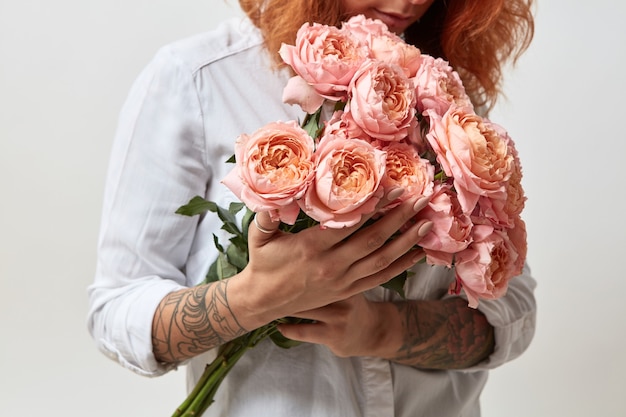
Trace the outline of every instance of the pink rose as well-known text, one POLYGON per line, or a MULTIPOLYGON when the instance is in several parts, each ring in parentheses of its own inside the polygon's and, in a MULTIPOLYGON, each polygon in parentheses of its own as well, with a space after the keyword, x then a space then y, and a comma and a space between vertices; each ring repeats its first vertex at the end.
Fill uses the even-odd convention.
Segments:
POLYGON ((513 171, 513 156, 508 152, 507 143, 490 124, 485 122, 481 117, 473 113, 467 113, 463 109, 452 106, 442 117, 431 110, 427 110, 427 114, 430 119, 430 130, 426 136, 433 150, 437 156, 437 160, 448 177, 452 177, 454 186, 458 194, 459 201, 464 212, 470 214, 474 209, 480 197, 485 196, 495 199, 505 199, 506 185, 513 171))
POLYGON ((412 145, 402 142, 377 142, 373 145, 386 153, 386 166, 385 175, 382 182, 383 187, 387 190, 398 187, 405 189, 402 196, 385 207, 383 211, 387 211, 404 201, 415 196, 425 196, 429 197, 433 194, 434 186, 434 167, 428 160, 421 158, 416 149, 412 145))
POLYGON ((450 268, 453 264, 454 254, 467 248, 473 239, 471 235, 473 224, 469 216, 463 212, 455 195, 450 186, 444 185, 437 187, 435 194, 430 200, 428 205, 418 213, 418 219, 427 219, 433 222, 433 229, 419 243, 426 253, 428 265, 444 265, 450 268))
POLYGON ((380 20, 367 18, 363 14, 354 16, 342 23, 342 30, 348 32, 362 43, 370 46, 371 37, 385 35, 391 33, 388 28, 387 25, 380 20))
POLYGON ((313 114, 322 106, 325 100, 323 96, 319 95, 317 91, 300 76, 294 76, 289 79, 287 84, 283 90, 282 99, 283 102, 291 105, 299 105, 305 113, 313 114))
POLYGON ((396 65, 403 69, 405 75, 410 78, 415 76, 421 64, 421 51, 416 47, 405 42, 395 34, 389 33, 389 35, 374 37, 371 42, 371 50, 374 58, 390 64, 396 65))
POLYGON ((413 80, 416 87, 417 95, 417 109, 421 114, 426 110, 432 110, 441 116, 453 105, 457 107, 463 108, 468 112, 473 111, 473 105, 469 97, 466 92, 458 73, 454 71, 447 61, 427 55, 422 55, 421 60, 421 64, 413 80))
POLYGON ((513 158, 513 162, 511 174, 508 180, 505 184, 505 199, 499 198, 480 197, 479 202, 480 210, 482 214, 493 222, 504 227, 513 227, 515 220, 522 212, 525 206, 526 198, 524 190, 522 186, 522 169, 520 160, 514 143, 505 130, 494 123, 488 122, 493 129, 506 141, 509 155, 513 158))
POLYGON ((514 217, 514 219, 512 228, 506 230, 509 240, 517 253, 517 258, 514 263, 512 271, 513 276, 521 275, 527 255, 527 234, 526 225, 520 216, 514 217))
POLYGON ((487 225, 475 225, 473 232, 474 240, 467 249, 458 253, 455 258, 455 268, 457 281, 450 286, 450 293, 458 294, 462 287, 467 295, 470 307, 477 308, 480 299, 496 299, 504 295, 507 289, 509 280, 516 275, 520 256, 518 251, 504 231, 496 230, 487 225))
POLYGON ((371 56, 375 59, 391 64, 397 65, 403 69, 406 77, 414 77, 421 63, 421 51, 413 45, 407 44, 404 40, 394 33, 388 30, 388 28, 382 21, 366 18, 361 14, 350 19, 342 25, 342 29, 347 31, 362 42, 369 47, 371 56))
POLYGON ((278 219, 288 224, 294 224, 299 212, 299 207, 296 201, 302 197, 314 177, 313 160, 314 141, 295 121, 271 123, 259 129, 251 135, 241 134, 236 141, 235 147, 236 167, 221 181, 251 210, 256 212, 269 211, 274 220, 278 219))
POLYGON ((346 117, 350 117, 365 133, 374 138, 386 141, 401 141, 414 132, 417 126, 415 114, 415 93, 412 84, 399 67, 376 61, 372 61, 356 73, 353 82, 350 87, 350 100, 346 108, 346 117))
POLYGON ((314 156, 316 167, 315 181, 309 188, 299 203, 302 210, 313 219, 319 221, 322 227, 339 228, 352 226, 358 223, 363 215, 373 212, 384 193, 381 184, 385 169, 385 153, 377 149, 368 142, 360 139, 345 139, 328 135, 324 135, 314 156))
POLYGON ((285 63, 292 67, 295 73, 308 84, 313 87, 317 94, 328 99, 338 101, 346 98, 349 84, 356 72, 369 55, 367 47, 361 44, 347 33, 333 26, 322 25, 317 23, 310 25, 306 22, 297 32, 295 45, 282 44, 279 53, 285 63))
POLYGON ((356 138, 365 140, 369 142, 373 141, 350 117, 346 117, 346 113, 340 110, 334 112, 330 120, 325 123, 325 135, 331 136, 335 138, 351 139, 356 138))

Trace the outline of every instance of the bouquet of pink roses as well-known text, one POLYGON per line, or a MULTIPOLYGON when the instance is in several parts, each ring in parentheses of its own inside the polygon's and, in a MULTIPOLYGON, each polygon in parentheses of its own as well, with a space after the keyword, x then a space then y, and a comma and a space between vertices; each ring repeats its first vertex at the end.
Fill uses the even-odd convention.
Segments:
MULTIPOLYGON (((454 268, 456 279, 450 283, 450 292, 456 294, 464 290, 471 307, 477 307, 480 299, 494 299, 503 295, 511 278, 521 273, 526 255, 526 228, 521 216, 525 200, 521 182, 521 167, 513 142, 503 128, 476 114, 459 76, 446 61, 426 55, 391 32, 382 22, 357 15, 338 27, 307 23, 300 28, 294 45, 283 45, 279 54, 295 74, 284 88, 283 101, 299 106, 308 114, 301 125, 294 121, 272 122, 249 135, 243 133, 235 143, 235 167, 222 182, 249 208, 239 229, 234 216, 244 205, 236 202, 227 210, 197 197, 178 211, 190 215, 209 210, 216 212, 224 222, 224 229, 235 235, 227 249, 217 244, 220 254, 209 273, 209 280, 223 279, 243 269, 247 262, 247 230, 254 212, 267 211, 274 220, 280 220, 283 230, 294 231, 313 226, 336 228, 352 226, 377 209, 380 215, 409 198, 424 196, 429 198, 429 205, 417 214, 415 221, 427 219, 433 222, 433 229, 420 242, 428 264, 454 268), (399 187, 405 191, 401 196, 381 209, 379 204, 386 191, 399 187)), ((193 392, 175 415, 197 415, 209 406, 220 382, 242 353, 267 336, 283 347, 292 346, 276 330, 276 322, 221 346, 215 363, 210 364, 193 392)), ((405 274, 396 288, 401 291, 405 274)))

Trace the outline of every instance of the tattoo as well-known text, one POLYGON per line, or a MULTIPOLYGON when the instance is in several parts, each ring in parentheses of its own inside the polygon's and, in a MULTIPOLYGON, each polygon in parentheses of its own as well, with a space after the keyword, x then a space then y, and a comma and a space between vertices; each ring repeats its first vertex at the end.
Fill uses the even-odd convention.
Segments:
POLYGON ((152 340, 154 353, 158 360, 165 362, 178 362, 192 357, 235 338, 247 332, 237 321, 229 305, 227 295, 228 279, 208 285, 200 286, 170 294, 162 301, 158 307, 153 320, 152 340))
POLYGON ((474 365, 489 356, 493 351, 495 342, 493 328, 480 311, 468 307, 467 302, 459 298, 453 298, 442 301, 422 301, 399 303, 397 307, 403 318, 403 326, 405 333, 403 344, 394 360, 399 363, 431 369, 460 369, 474 365))

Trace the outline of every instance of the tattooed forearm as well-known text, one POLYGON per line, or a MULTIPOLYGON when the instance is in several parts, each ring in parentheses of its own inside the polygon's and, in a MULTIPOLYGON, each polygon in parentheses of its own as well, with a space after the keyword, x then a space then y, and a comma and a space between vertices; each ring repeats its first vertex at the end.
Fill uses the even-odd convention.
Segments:
POLYGON ((405 331, 403 345, 393 360, 400 363, 430 369, 459 369, 471 366, 486 358, 492 353, 494 346, 494 335, 493 328, 487 321, 484 315, 479 311, 468 307, 467 302, 459 298, 453 298, 442 301, 411 301, 397 304, 397 308, 401 314, 405 331))
POLYGON ((178 362, 192 357, 244 334, 246 330, 237 321, 228 303, 227 292, 228 280, 171 293, 164 298, 158 307, 153 320, 152 336, 153 350, 157 360, 164 362, 178 362))

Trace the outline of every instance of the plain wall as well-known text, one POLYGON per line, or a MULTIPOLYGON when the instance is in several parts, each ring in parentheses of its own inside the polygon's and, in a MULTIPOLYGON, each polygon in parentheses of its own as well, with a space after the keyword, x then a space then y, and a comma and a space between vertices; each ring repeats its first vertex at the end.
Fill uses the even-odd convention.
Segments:
MULTIPOLYGON (((153 1, 0 0, 0 348, 0 415, 54 416, 168 416, 184 398, 184 369, 156 379, 141 378, 99 354, 86 329, 86 288, 92 280, 104 177, 118 112, 134 78, 162 44, 214 27, 220 20, 240 13, 235 1, 153 1)), ((524 356, 493 372, 483 397, 484 417, 561 416, 626 416, 623 398, 626 335, 624 322, 626 283, 621 262, 626 243, 623 206, 625 138, 624 122, 625 3, 606 0, 586 1, 542 0, 538 1, 536 37, 529 51, 507 75, 505 89, 508 99, 501 102, 491 118, 508 129, 517 144, 524 168, 524 184, 529 198, 524 216, 529 232, 529 262, 538 281, 539 320, 535 340, 524 356)))

